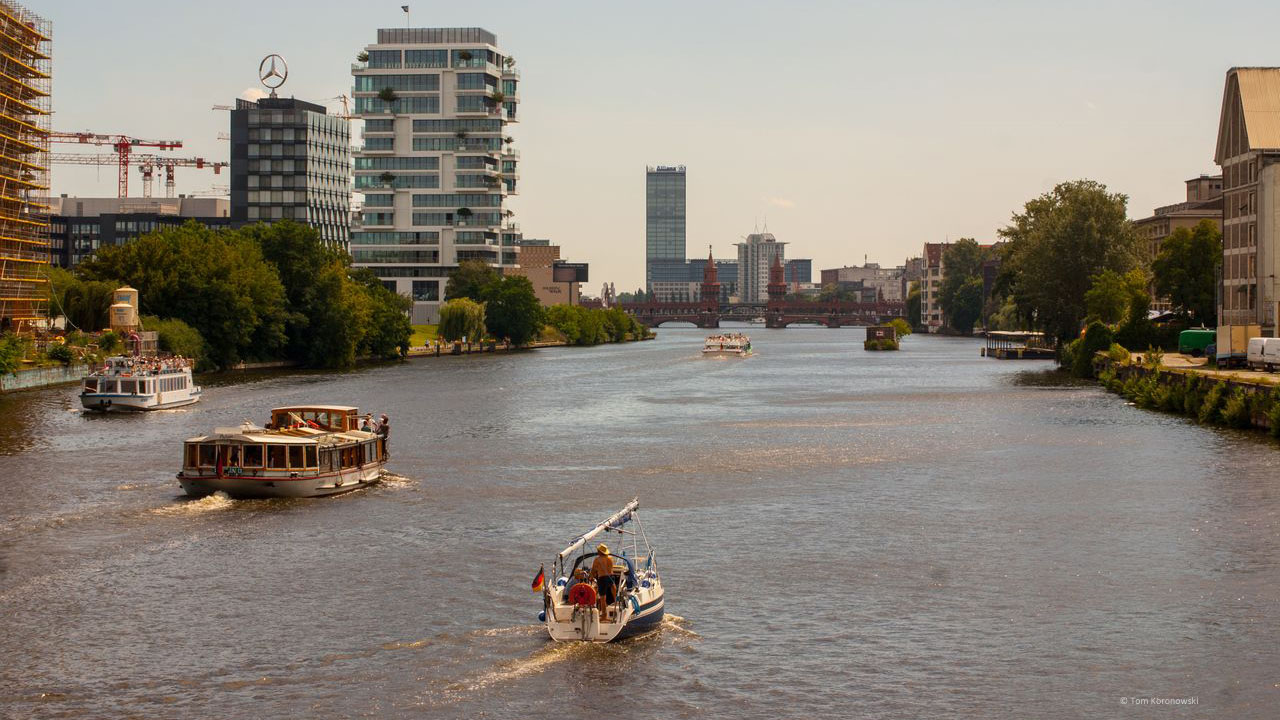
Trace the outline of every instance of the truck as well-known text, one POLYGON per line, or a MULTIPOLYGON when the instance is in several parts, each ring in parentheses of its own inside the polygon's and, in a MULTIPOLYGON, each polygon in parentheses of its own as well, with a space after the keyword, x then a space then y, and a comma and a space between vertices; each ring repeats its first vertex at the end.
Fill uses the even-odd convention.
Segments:
POLYGON ((1250 338, 1258 337, 1262 334, 1260 325, 1221 325, 1217 327, 1216 338, 1215 360, 1219 367, 1226 368, 1244 366, 1247 361, 1248 343, 1250 338))
POLYGON ((1186 329, 1179 334, 1179 353, 1188 354, 1194 357, 1200 357, 1205 354, 1206 347, 1215 343, 1216 331, 1208 328, 1186 329))

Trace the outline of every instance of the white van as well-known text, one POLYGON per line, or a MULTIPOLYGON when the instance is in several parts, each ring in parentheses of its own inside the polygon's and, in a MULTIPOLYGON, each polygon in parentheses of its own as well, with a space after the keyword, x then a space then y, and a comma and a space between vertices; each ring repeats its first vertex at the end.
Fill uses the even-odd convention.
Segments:
POLYGON ((1267 338, 1259 337, 1252 337, 1248 340, 1246 354, 1246 365, 1248 369, 1255 370, 1269 369, 1264 356, 1264 351, 1267 338))
POLYGON ((1265 369, 1270 372, 1280 368, 1280 338, 1266 338, 1264 343, 1263 356, 1263 361, 1265 369))

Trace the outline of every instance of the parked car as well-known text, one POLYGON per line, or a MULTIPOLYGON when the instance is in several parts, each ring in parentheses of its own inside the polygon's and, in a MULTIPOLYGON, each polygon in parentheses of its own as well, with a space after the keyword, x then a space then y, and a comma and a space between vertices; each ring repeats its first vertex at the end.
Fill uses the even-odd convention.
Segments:
POLYGON ((1268 369, 1264 357, 1264 349, 1267 338, 1261 337, 1250 337, 1247 342, 1245 364, 1248 369, 1255 370, 1259 370, 1268 369))
POLYGON ((1263 361, 1264 368, 1269 372, 1273 372, 1280 367, 1280 338, 1264 338, 1263 361))
POLYGON ((1205 348, 1215 343, 1216 335, 1216 330, 1207 328, 1186 329, 1179 334, 1179 353, 1188 354, 1194 357, 1199 357, 1205 354, 1205 348))

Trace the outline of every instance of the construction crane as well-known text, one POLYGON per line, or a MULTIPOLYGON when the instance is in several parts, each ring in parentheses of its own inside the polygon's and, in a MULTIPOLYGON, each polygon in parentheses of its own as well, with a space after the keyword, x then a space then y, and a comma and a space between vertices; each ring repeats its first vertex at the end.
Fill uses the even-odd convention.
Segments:
POLYGON ((182 142, 174 140, 145 140, 122 135, 99 134, 86 132, 55 132, 49 134, 51 142, 83 144, 112 147, 118 166, 118 197, 125 198, 128 194, 128 170, 131 164, 130 159, 134 147, 146 147, 167 150, 182 148, 182 142))
POLYGON ((350 99, 346 94, 343 94, 329 99, 340 101, 343 109, 343 114, 335 114, 336 117, 349 120, 353 119, 357 119, 357 116, 352 115, 350 111, 350 99))
POLYGON ((222 169, 229 165, 225 161, 210 161, 200 157, 188 158, 178 158, 148 154, 130 155, 126 160, 117 153, 110 153, 93 155, 70 153, 50 153, 50 162, 58 164, 93 165, 101 166, 110 165, 118 165, 122 167, 137 166, 143 178, 143 198, 151 198, 154 178, 157 170, 162 169, 165 173, 166 197, 175 197, 175 167, 193 167, 199 169, 211 168, 216 174, 220 174, 222 169))

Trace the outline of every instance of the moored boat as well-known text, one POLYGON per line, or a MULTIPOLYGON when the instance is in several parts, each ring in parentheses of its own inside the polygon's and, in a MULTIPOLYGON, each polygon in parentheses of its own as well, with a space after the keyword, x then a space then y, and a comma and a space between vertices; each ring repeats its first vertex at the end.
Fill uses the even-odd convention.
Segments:
POLYGON ((180 357, 114 356, 107 359, 102 367, 95 370, 84 378, 79 399, 85 409, 105 412, 155 410, 174 408, 192 404, 200 400, 202 389, 194 383, 190 361, 180 357))
POLYGON ((213 433, 188 439, 184 442, 183 468, 176 477, 188 495, 201 496, 220 491, 237 498, 272 497, 316 497, 351 491, 374 483, 381 479, 388 456, 388 432, 361 431, 358 408, 346 406, 311 405, 272 409, 272 420, 265 429, 246 421, 237 427, 215 429, 213 433))
POLYGON ((623 509, 573 541, 552 562, 552 575, 557 578, 554 583, 546 583, 544 571, 540 571, 534 589, 541 587, 544 607, 538 618, 545 623, 551 638, 558 641, 610 642, 657 629, 665 613, 665 597, 654 554, 637 516, 639 499, 632 499, 623 509), (601 534, 616 532, 622 537, 612 550, 602 543, 594 547, 590 544, 601 534), (624 527, 634 522, 634 529, 624 527))
POLYGON ((743 333, 722 333, 708 336, 705 341, 702 352, 704 356, 730 356, 745 357, 753 354, 750 338, 743 333))

